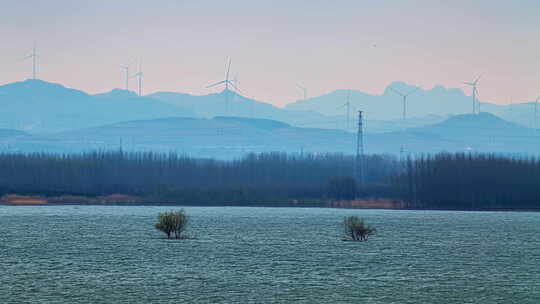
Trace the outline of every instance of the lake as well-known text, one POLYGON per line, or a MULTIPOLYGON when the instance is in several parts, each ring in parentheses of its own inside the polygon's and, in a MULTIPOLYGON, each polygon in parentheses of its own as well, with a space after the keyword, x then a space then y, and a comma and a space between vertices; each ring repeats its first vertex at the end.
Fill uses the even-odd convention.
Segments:
POLYGON ((162 234, 153 228, 158 212, 180 208, 136 206, 0 206, 0 303, 357 303, 540 303, 540 213, 361 210, 299 208, 185 207, 191 221, 188 233, 198 238, 191 240, 166 240, 162 234), (379 232, 367 242, 343 242, 341 223, 345 215, 358 215, 377 228, 379 232))

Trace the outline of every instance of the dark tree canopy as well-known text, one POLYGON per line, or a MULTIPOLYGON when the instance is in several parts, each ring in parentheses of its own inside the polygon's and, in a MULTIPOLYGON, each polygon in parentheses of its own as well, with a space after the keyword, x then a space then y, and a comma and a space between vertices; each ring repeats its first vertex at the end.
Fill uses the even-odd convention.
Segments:
MULTIPOLYGON (((325 199, 328 194, 329 180, 336 176, 351 176, 353 172, 354 157, 338 154, 313 154, 291 155, 280 153, 251 154, 241 159, 230 161, 192 158, 176 154, 142 153, 117 152, 98 152, 79 154, 0 154, 0 193, 59 195, 65 194, 95 196, 114 194, 119 193, 147 197, 160 202, 217 203, 235 202, 246 203, 325 199)), ((373 183, 387 183, 387 187, 380 192, 388 191, 390 176, 399 165, 394 158, 376 155, 366 157, 366 170, 370 172, 368 182, 373 183)))
POLYGON ((410 158, 401 163, 391 156, 369 155, 364 158, 364 182, 361 187, 354 186, 354 157, 340 154, 296 154, 274 153, 252 154, 240 159, 229 161, 198 159, 176 154, 142 153, 127 153, 120 151, 76 154, 12 153, 0 153, 0 194, 36 194, 48 196, 65 195, 104 196, 117 193, 137 196, 157 202, 195 203, 239 203, 248 204, 262 202, 345 200, 356 198, 389 198, 403 202, 408 209, 540 209, 540 161, 535 158, 523 158, 486 154, 441 154, 410 158))
POLYGON ((489 154, 462 154, 442 154, 425 156, 414 159, 408 159, 404 165, 404 170, 395 181, 395 186, 398 190, 402 198, 406 201, 409 208, 450 209, 505 209, 509 208, 522 209, 540 209, 540 161, 535 158, 512 157, 489 154))
POLYGON ((355 179, 351 177, 335 177, 330 179, 329 186, 329 197, 336 200, 351 200, 355 198, 357 193, 357 183, 355 179))
POLYGON ((163 232, 167 235, 167 238, 171 238, 174 233, 174 238, 178 239, 182 237, 182 232, 186 229, 188 222, 188 217, 183 209, 179 211, 166 212, 158 214, 158 223, 155 224, 155 228, 163 232))

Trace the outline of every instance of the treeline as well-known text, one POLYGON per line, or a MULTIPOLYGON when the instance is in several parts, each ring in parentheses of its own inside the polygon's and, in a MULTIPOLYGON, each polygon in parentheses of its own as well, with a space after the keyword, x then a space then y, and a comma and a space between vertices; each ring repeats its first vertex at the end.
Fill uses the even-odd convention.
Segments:
MULTIPOLYGON (((95 196, 119 193, 148 197, 160 201, 198 203, 245 202, 275 202, 297 200, 322 200, 341 193, 329 193, 330 182, 340 177, 351 177, 354 173, 354 157, 337 154, 315 154, 289 155, 282 153, 251 154, 239 160, 225 161, 192 158, 176 154, 165 154, 146 152, 138 153, 116 151, 61 155, 49 154, 0 154, 0 192, 7 193, 53 195, 61 195, 65 194, 95 196)), ((388 156, 374 155, 365 157, 365 187, 361 187, 364 194, 376 196, 389 196, 393 190, 389 182, 399 167, 399 163, 393 158, 388 156)), ((363 193, 353 189, 352 197, 363 193)))
POLYGON ((348 200, 356 198, 388 198, 415 209, 540 209, 540 160, 533 158, 519 158, 496 155, 456 154, 441 154, 410 158, 401 162, 390 156, 378 155, 366 156, 363 163, 365 181, 361 182, 355 179, 355 157, 339 154, 297 154, 273 153, 251 154, 241 159, 230 161, 192 158, 178 154, 140 153, 114 151, 77 154, 0 154, 0 194, 36 194, 49 196, 68 195, 100 196, 120 193, 137 196, 158 202, 197 203, 242 203, 303 201, 348 200))
POLYGON ((394 184, 399 190, 400 196, 406 201, 409 208, 428 209, 457 209, 461 210, 488 209, 540 209, 540 160, 533 158, 522 158, 493 155, 464 154, 441 154, 409 159, 404 163, 404 170, 395 180, 394 184))

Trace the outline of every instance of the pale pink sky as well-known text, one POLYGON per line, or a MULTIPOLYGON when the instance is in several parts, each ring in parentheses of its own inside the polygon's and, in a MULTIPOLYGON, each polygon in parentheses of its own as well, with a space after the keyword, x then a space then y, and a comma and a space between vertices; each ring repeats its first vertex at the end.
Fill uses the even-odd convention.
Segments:
MULTIPOLYGON (((238 75, 239 83, 246 95, 281 106, 301 98, 301 91, 294 85, 298 82, 309 89, 309 95, 313 96, 344 88, 378 94, 392 81, 398 80, 429 88, 437 84, 467 89, 461 83, 483 74, 479 87, 480 99, 500 103, 508 103, 511 96, 515 101, 532 100, 540 94, 540 0, 509 1, 505 0, 398 0, 325 0, 219 1, 197 0, 184 1, 102 0, 85 1, 61 0, 1 0, 0 5, 0 84, 30 78, 32 62, 19 60, 30 53, 32 41, 36 39, 41 57, 39 78, 92 93, 103 92, 123 85, 122 71, 119 66, 141 58, 145 75, 144 92, 173 91, 200 94, 215 92, 220 89, 205 89, 206 85, 223 79, 226 57, 232 57, 232 75, 238 75)), ((136 89, 134 80, 130 88, 136 89)))

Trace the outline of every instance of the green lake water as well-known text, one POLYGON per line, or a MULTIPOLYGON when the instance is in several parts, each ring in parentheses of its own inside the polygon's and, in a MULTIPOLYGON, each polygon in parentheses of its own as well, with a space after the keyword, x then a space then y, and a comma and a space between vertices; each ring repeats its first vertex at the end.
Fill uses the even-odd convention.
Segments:
POLYGON ((188 233, 198 238, 193 240, 167 240, 153 228, 158 212, 179 208, 158 207, 75 206, 0 206, 0 303, 540 303, 540 213, 498 212, 458 212, 277 208, 214 207, 185 207, 191 221, 188 233), (358 215, 377 228, 379 232, 366 243, 340 241, 342 218, 347 215, 358 215))

